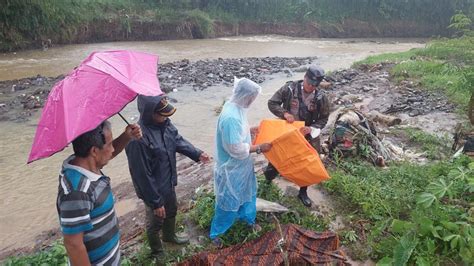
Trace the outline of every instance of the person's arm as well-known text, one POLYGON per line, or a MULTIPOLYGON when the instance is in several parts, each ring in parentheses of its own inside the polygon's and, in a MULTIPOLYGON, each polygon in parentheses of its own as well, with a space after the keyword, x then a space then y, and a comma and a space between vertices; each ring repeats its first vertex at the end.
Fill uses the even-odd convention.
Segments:
POLYGON ((132 139, 137 139, 141 138, 142 135, 140 126, 137 124, 131 124, 126 127, 124 132, 118 137, 114 139, 112 144, 114 148, 114 153, 113 151, 112 158, 113 158, 119 154, 127 145, 132 139))
POLYGON ((153 178, 150 160, 151 154, 148 154, 148 149, 143 142, 136 140, 129 142, 126 148, 126 153, 128 161, 131 176, 133 180, 139 195, 144 201, 147 205, 154 209, 163 207, 164 202, 162 198, 157 189, 158 185, 156 180, 157 179, 153 178))
POLYGON ((172 126, 171 130, 175 131, 175 137, 176 152, 180 153, 197 162, 200 161, 201 154, 204 152, 197 148, 192 144, 180 135, 177 129, 172 125, 169 126, 172 126))
POLYGON ((66 249, 71 265, 84 265, 86 266, 91 265, 89 259, 87 251, 83 241, 83 234, 81 231, 81 233, 69 235, 64 235, 64 245, 66 249))
POLYGON ((256 145, 252 145, 250 148, 250 153, 255 152, 258 154, 269 151, 271 149, 272 145, 271 143, 261 143, 263 144, 256 145))
POLYGON ((268 101, 268 107, 271 112, 276 116, 282 119, 286 119, 284 115, 286 113, 288 113, 288 110, 285 110, 282 106, 283 103, 285 98, 288 97, 288 84, 286 84, 278 90, 268 101))
MULTIPOLYGON (((70 191, 66 194, 61 196, 58 200, 58 211, 61 230, 63 234, 65 248, 66 246, 67 253, 73 265, 90 265, 90 264, 86 248, 83 242, 83 232, 93 229, 93 227, 90 216, 90 212, 93 207, 93 202, 86 192, 74 190, 75 191, 70 191)), ((61 182, 62 186, 67 188, 67 183, 66 176, 63 176, 61 182)))
POLYGON ((330 103, 328 97, 324 94, 322 94, 319 103, 321 106, 319 111, 320 111, 319 119, 314 122, 311 126, 316 128, 323 129, 326 125, 327 124, 330 113, 330 103))

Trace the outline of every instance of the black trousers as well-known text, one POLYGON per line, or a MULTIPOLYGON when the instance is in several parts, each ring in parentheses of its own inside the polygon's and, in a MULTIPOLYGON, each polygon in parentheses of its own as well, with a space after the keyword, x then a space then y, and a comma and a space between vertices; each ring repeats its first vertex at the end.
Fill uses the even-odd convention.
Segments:
MULTIPOLYGON (((271 181, 276 178, 279 174, 276 168, 270 163, 268 163, 268 164, 264 171, 265 178, 269 181, 271 181)), ((318 137, 307 141, 315 148, 320 154, 321 148, 320 137, 318 135, 318 137)), ((300 187, 300 192, 306 192, 307 188, 307 186, 303 187, 300 187)))
MULTIPOLYGON (((160 218, 154 214, 152 207, 146 206, 146 228, 148 232, 152 232, 158 234, 162 227, 164 219, 160 218)), ((164 196, 164 204, 166 215, 166 219, 175 218, 177 214, 177 201, 176 194, 173 187, 173 189, 171 192, 164 196)))

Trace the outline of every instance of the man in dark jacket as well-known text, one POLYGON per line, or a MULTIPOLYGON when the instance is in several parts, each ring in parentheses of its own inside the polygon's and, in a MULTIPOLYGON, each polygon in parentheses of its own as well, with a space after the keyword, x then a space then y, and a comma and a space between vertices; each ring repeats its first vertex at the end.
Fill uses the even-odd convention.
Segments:
MULTIPOLYGON (((268 102, 268 108, 274 115, 291 123, 295 121, 305 121, 305 126, 301 130, 305 137, 318 152, 321 152, 321 145, 319 136, 312 138, 310 133, 315 131, 322 130, 327 123, 330 111, 330 105, 327 97, 318 87, 321 82, 324 78, 324 70, 318 66, 313 65, 308 68, 303 80, 293 81, 289 81, 274 94, 268 102)), ((271 182, 278 174, 277 170, 270 163, 264 171, 266 179, 271 182)), ((307 194, 307 187, 301 187, 298 196, 304 205, 310 207, 311 201, 307 194)))
POLYGON ((139 122, 144 136, 139 140, 130 142, 126 148, 126 152, 133 183, 138 197, 143 200, 146 206, 147 234, 152 255, 159 259, 163 259, 164 252, 158 232, 162 229, 162 241, 180 244, 188 243, 188 239, 178 237, 175 233, 175 219, 177 212, 177 202, 175 190, 177 184, 176 151, 195 161, 207 162, 211 159, 207 154, 196 148, 181 136, 168 117, 174 114, 176 110, 167 100, 166 96, 139 96, 138 98, 138 108, 141 116, 139 122))

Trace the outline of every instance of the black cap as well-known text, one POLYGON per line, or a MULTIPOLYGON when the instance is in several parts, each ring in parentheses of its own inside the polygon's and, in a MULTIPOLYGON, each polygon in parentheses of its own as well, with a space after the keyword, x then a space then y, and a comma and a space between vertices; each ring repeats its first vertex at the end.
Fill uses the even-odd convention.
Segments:
POLYGON ((311 65, 306 72, 305 77, 309 78, 308 79, 308 83, 309 83, 312 85, 318 86, 324 78, 324 70, 319 66, 315 65, 311 65))
POLYGON ((168 117, 172 115, 176 112, 176 108, 169 103, 167 97, 165 96, 161 96, 161 98, 159 102, 156 106, 154 112, 166 117, 168 117))

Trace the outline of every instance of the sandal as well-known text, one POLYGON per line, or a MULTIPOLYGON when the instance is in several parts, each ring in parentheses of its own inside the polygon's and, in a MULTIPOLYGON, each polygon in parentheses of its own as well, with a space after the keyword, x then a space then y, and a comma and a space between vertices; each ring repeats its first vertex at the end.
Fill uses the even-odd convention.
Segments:
POLYGON ((255 224, 250 225, 251 230, 252 228, 253 233, 257 233, 261 231, 262 231, 262 227, 259 225, 255 223, 255 224))
POLYGON ((216 247, 218 249, 222 249, 224 245, 222 241, 219 237, 217 237, 211 240, 211 241, 214 247, 216 247))

